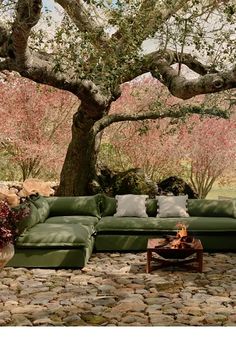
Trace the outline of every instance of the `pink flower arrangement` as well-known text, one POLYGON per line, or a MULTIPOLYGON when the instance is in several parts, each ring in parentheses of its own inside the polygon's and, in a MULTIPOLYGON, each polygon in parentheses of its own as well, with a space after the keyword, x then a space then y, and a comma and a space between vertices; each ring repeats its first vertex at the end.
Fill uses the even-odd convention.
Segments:
POLYGON ((7 202, 2 200, 1 202, 0 200, 0 248, 2 248, 11 242, 13 245, 19 233, 18 225, 20 221, 24 218, 29 215, 30 210, 28 206, 28 205, 14 209, 9 206, 7 202))

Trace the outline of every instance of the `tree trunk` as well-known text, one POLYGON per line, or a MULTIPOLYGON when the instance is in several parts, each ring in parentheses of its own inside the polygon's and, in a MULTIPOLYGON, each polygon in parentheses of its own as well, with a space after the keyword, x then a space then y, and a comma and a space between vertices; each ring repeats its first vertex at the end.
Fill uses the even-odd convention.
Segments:
MULTIPOLYGON (((97 155, 99 144, 95 136, 93 135, 92 128, 96 120, 94 118, 94 112, 89 115, 88 111, 84 110, 81 106, 74 115, 72 129, 72 138, 68 148, 61 174, 59 187, 55 195, 65 196, 82 195, 87 195, 91 193, 89 185, 96 177, 96 167, 97 155)), ((100 116, 96 117, 100 119, 100 116)))

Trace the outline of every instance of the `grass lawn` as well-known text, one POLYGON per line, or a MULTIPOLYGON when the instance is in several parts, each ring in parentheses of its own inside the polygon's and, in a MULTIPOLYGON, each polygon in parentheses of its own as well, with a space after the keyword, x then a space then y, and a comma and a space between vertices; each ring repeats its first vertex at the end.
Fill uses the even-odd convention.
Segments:
POLYGON ((215 184, 212 189, 209 193, 206 198, 209 199, 218 199, 218 196, 227 196, 236 198, 236 182, 227 186, 221 187, 219 185, 215 184))

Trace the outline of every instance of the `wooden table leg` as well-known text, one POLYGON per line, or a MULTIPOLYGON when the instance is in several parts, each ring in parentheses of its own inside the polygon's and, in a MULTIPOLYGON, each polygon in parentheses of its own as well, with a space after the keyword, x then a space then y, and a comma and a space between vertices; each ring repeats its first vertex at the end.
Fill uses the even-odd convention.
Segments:
POLYGON ((203 271, 203 251, 201 250, 202 251, 198 251, 197 254, 198 268, 200 273, 204 272, 203 271))
POLYGON ((152 252, 149 248, 147 251, 147 259, 146 272, 149 273, 151 272, 151 264, 152 252))

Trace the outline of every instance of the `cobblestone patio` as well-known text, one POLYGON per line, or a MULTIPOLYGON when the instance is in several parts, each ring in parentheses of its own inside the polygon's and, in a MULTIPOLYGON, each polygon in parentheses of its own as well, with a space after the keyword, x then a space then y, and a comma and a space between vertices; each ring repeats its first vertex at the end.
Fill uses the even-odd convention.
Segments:
POLYGON ((66 270, 10 268, 4 268, 0 273, 0 326, 236 326, 236 254, 204 254, 204 273, 190 272, 179 269, 169 269, 155 270, 149 274, 145 274, 146 253, 133 254, 129 253, 99 253, 92 256, 87 266, 81 270, 66 270))

